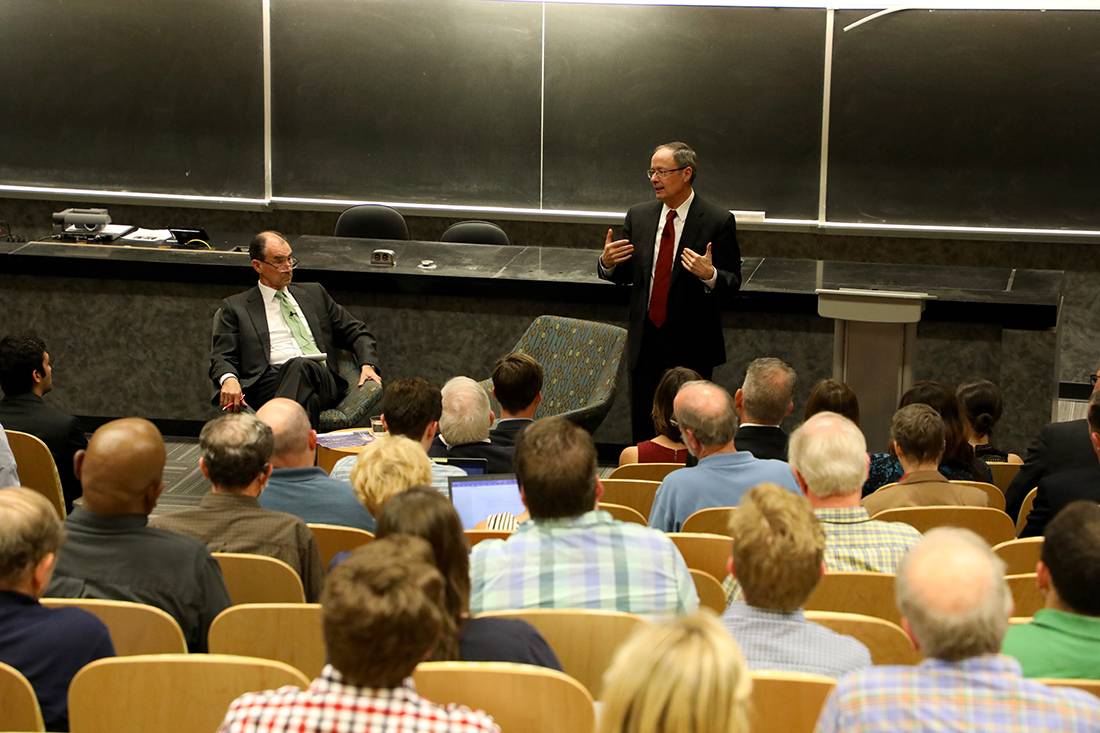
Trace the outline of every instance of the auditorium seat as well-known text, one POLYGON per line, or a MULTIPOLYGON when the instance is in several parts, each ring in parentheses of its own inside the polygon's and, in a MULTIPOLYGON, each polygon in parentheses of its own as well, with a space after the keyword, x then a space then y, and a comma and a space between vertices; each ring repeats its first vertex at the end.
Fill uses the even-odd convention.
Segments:
POLYGON ((701 570, 689 568, 700 603, 700 607, 707 608, 720 615, 725 611, 727 605, 725 592, 721 582, 709 573, 701 570))
POLYGON ((648 519, 656 493, 660 485, 659 481, 609 478, 601 480, 603 494, 600 500, 630 507, 648 519))
POLYGON ((1015 534, 1018 538, 1026 526, 1028 517, 1032 509, 1038 492, 1038 488, 1034 486, 1026 495, 1015 523, 1015 534))
POLYGON ((241 553, 224 553, 214 552, 213 556, 219 563, 232 604, 253 603, 305 603, 304 586, 296 571, 285 562, 271 557, 241 553))
POLYGON ((43 495, 55 509, 62 520, 66 519, 66 508, 60 479, 53 456, 44 442, 36 436, 16 430, 4 430, 15 461, 21 485, 43 495))
POLYGON ((34 689, 24 675, 14 668, 0 661, 0 731, 45 731, 44 722, 34 689))
POLYGON ((672 471, 685 467, 685 464, 675 463, 636 463, 619 466, 613 470, 608 478, 615 479, 634 479, 660 482, 672 471))
POLYGON ((922 506, 887 509, 876 514, 872 518, 879 521, 901 522, 911 525, 923 534, 932 528, 944 526, 959 527, 971 530, 983 538, 990 546, 1015 538, 1015 531, 1012 522, 1004 511, 989 507, 953 506, 922 506))
POLYGON ((871 654, 873 665, 911 665, 920 663, 921 656, 914 648, 911 641, 900 626, 887 620, 859 613, 852 613, 806 610, 805 615, 807 620, 820 624, 838 633, 856 638, 868 648, 871 654))
POLYGON ((728 561, 731 555, 731 541, 728 536, 706 533, 673 532, 666 535, 677 547, 683 557, 688 568, 702 570, 718 580, 724 579, 728 574, 728 561))
POLYGON ((618 521, 634 523, 646 526, 648 521, 635 509, 624 505, 600 501, 597 506, 597 509, 608 512, 612 517, 618 521))
POLYGON ((1015 616, 1032 616, 1045 606, 1045 599, 1038 587, 1036 572, 1005 575, 1005 579, 1013 599, 1014 609, 1012 613, 1015 616))
POLYGON ((812 733, 826 699, 836 684, 834 679, 821 675, 791 672, 765 671, 753 671, 751 696, 753 721, 752 733, 812 733))
POLYGON ((864 572, 826 572, 804 605, 805 610, 815 610, 867 614, 900 625, 900 614, 896 606, 894 590, 895 576, 891 574, 864 572))
POLYGON ((1003 512, 1005 509, 1006 502, 1003 490, 991 483, 967 480, 950 480, 950 483, 964 485, 980 489, 987 494, 988 503, 988 507, 994 508, 1003 512))
POLYGON ((1006 564, 1006 575, 1011 574, 1034 573, 1041 554, 1043 543, 1043 537, 1032 537, 1010 540, 997 545, 992 549, 1006 564))
POLYGON ((507 246, 511 244, 508 236, 501 227, 491 222, 478 220, 469 220, 456 223, 450 226, 442 235, 440 241, 451 243, 465 243, 499 245, 507 246))
POLYGON ((237 604, 224 610, 213 620, 208 633, 209 653, 253 656, 282 662, 299 670, 310 678, 318 677, 326 661, 322 624, 322 610, 320 604, 294 603, 237 604))
POLYGON ((506 540, 512 533, 511 531, 499 530, 477 529, 466 529, 464 532, 468 546, 471 549, 482 541, 494 539, 506 540))
POLYGON ((997 486, 1002 492, 1006 492, 1013 479, 1022 467, 1022 464, 1012 463, 990 462, 986 464, 992 474, 993 484, 997 486))
POLYGON ((40 599, 41 605, 52 608, 76 607, 93 614, 108 628, 116 655, 121 656, 187 652, 185 637, 176 619, 162 609, 149 605, 126 601, 79 598, 45 598, 40 599))
POLYGON ((324 568, 328 568, 334 556, 342 552, 349 552, 370 542, 374 539, 374 534, 365 530, 344 526, 320 523, 308 523, 307 525, 313 534, 324 568))
POLYGON ((406 221, 399 212, 388 206, 372 204, 366 204, 352 207, 342 212, 335 226, 334 236, 344 237, 406 241, 410 238, 406 221))
POLYGON ((681 528, 683 532, 698 532, 724 535, 732 538, 730 524, 736 511, 736 507, 711 507, 697 510, 685 520, 681 528))

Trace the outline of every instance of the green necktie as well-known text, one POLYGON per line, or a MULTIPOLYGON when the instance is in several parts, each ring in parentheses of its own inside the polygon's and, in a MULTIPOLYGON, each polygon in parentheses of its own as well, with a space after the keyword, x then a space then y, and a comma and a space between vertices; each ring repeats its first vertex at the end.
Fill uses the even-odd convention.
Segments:
POLYGON ((307 327, 299 317, 297 312, 284 291, 280 290, 275 292, 275 298, 278 302, 283 317, 296 342, 304 355, 321 353, 307 327))

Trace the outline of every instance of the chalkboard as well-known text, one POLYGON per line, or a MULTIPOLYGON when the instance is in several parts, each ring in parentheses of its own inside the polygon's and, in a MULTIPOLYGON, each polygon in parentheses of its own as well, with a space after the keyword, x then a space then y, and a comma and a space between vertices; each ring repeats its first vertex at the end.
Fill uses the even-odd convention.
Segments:
POLYGON ((189 0, 185 2, 152 2, 148 0, 73 1, 59 0, 1 0, 0 5, 0 84, 6 105, 0 120, 0 182, 9 184, 242 197, 263 197, 263 93, 261 0, 189 0))
POLYGON ((959 11, 910 10, 883 16, 844 33, 842 27, 868 14, 844 11, 836 16, 829 152, 828 220, 840 221, 1075 228, 1098 228, 1100 218, 1100 12, 959 11))
POLYGON ((818 204, 825 21, 824 10, 547 4, 544 205, 549 208, 620 209, 653 195, 644 174, 654 145, 680 139, 695 147, 700 157, 698 190, 723 207, 766 211, 769 217, 816 218, 818 204))
POLYGON ((541 8, 537 3, 484 2, 480 0, 440 0, 412 2, 401 0, 280 0, 272 4, 272 106, 274 195, 463 204, 538 206, 540 142, 541 8))

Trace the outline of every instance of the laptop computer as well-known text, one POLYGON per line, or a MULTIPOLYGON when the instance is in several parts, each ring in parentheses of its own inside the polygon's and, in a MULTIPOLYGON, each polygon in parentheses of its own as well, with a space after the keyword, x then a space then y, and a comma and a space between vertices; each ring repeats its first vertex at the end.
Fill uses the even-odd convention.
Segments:
POLYGON ((487 473, 487 459, 483 458, 443 457, 433 457, 432 461, 438 464, 453 466, 463 469, 467 475, 481 475, 487 473))
POLYGON ((448 489, 451 501, 458 513, 464 529, 471 529, 490 516, 502 512, 507 512, 518 515, 524 512, 525 508, 520 497, 518 481, 514 474, 487 474, 471 476, 456 476, 448 477, 448 489))

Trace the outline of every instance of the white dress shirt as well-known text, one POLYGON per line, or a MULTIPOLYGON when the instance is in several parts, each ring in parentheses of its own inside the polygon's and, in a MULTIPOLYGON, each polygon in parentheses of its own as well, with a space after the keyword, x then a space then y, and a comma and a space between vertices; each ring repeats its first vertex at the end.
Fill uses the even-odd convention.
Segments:
MULTIPOLYGON (((269 363, 273 366, 279 366, 293 358, 303 356, 303 352, 294 337, 282 313, 281 307, 275 296, 277 291, 262 283, 257 283, 264 303, 270 341, 269 363)), ((316 341, 302 310, 288 289, 285 289, 286 297, 296 312, 305 330, 316 341)), ((235 375, 227 373, 220 376, 219 383, 223 383, 228 378, 235 375)))
POLYGON ((21 485, 17 470, 16 463, 7 438, 2 426, 0 426, 0 488, 17 487, 21 485))

